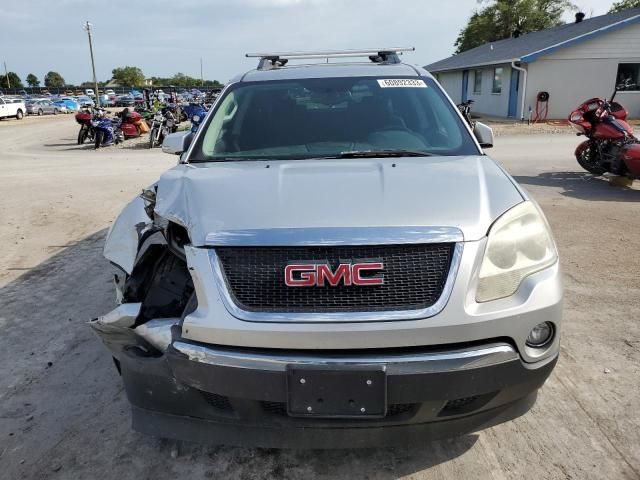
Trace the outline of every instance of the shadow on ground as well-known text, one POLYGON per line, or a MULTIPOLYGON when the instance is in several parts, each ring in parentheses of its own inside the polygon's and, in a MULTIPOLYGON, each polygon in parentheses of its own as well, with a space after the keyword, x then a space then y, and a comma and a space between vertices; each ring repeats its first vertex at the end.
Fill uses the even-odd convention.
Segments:
POLYGON ((0 397, 0 463, 7 478, 18 479, 116 478, 120 480, 147 478, 340 478, 344 479, 363 478, 390 479, 413 474, 463 455, 474 446, 478 438, 474 435, 402 449, 335 451, 305 451, 232 448, 180 443, 143 436, 130 430, 129 408, 119 377, 106 350, 87 325, 86 321, 113 308, 115 303, 107 262, 102 257, 102 247, 107 230, 102 230, 66 248, 0 289, 0 397), (176 459, 172 453, 177 447, 179 452, 176 459))
POLYGON ((633 202, 640 202, 640 190, 630 188, 615 186, 611 186, 607 178, 595 176, 588 173, 576 172, 545 172, 535 176, 514 176, 515 180, 522 185, 550 187, 562 189, 561 193, 562 195, 583 200, 600 201, 633 202))

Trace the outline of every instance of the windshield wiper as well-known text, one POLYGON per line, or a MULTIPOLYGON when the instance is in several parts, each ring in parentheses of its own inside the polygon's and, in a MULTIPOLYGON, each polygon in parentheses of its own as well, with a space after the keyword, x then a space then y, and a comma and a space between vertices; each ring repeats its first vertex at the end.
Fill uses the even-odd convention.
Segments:
POLYGON ((346 151, 340 153, 336 158, 368 158, 391 157, 426 157, 433 156, 433 154, 428 152, 402 149, 396 150, 386 149, 388 150, 368 150, 346 151))

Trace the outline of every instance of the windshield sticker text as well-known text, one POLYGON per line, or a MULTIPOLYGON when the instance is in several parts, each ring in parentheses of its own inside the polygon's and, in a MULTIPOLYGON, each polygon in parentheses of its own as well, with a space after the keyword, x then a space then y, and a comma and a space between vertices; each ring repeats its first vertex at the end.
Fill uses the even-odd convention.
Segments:
POLYGON ((423 80, 419 79, 378 79, 377 81, 381 88, 427 88, 427 86, 423 80))

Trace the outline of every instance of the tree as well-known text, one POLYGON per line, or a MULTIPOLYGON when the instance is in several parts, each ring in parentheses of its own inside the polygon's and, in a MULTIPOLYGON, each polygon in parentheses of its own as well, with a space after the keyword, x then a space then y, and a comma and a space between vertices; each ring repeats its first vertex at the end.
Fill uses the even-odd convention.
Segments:
POLYGON ((640 7, 640 0, 621 0, 614 3, 610 9, 608 13, 616 13, 627 9, 640 7))
POLYGON ((122 86, 139 86, 144 84, 145 77, 141 69, 137 67, 126 66, 113 69, 112 72, 113 78, 116 82, 118 84, 122 86))
POLYGON ((204 80, 204 83, 198 78, 191 77, 182 73, 178 73, 169 78, 159 77, 151 77, 151 79, 153 86, 167 86, 186 87, 207 86, 220 87, 223 85, 216 80, 204 80))
POLYGON ((40 83, 39 79, 33 74, 29 73, 26 78, 26 81, 30 88, 31 87, 39 87, 40 83))
POLYGON ((562 23, 561 17, 566 10, 576 8, 569 0, 478 0, 478 4, 485 4, 489 1, 491 2, 479 10, 474 11, 467 25, 461 31, 455 43, 456 53, 460 53, 486 43, 509 38, 515 35, 538 31, 556 26, 562 23))
POLYGON ((44 83, 46 87, 55 88, 61 88, 65 86, 65 81, 63 77, 57 72, 53 71, 49 71, 44 78, 44 83))
POLYGON ((19 76, 14 72, 9 72, 5 75, 0 75, 0 87, 13 88, 23 88, 23 85, 19 76), (7 79, 8 76, 8 81, 7 79))

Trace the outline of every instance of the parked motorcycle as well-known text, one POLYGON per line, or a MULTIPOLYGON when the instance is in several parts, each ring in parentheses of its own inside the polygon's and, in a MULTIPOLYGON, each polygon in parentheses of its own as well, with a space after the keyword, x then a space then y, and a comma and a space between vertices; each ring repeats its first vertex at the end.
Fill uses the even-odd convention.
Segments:
POLYGON ((475 122, 471 118, 471 106, 474 102, 474 100, 470 99, 467 101, 457 105, 457 107, 473 131, 475 126, 475 122))
POLYGON ((578 146, 575 152, 576 159, 582 168, 595 175, 601 175, 608 172, 618 175, 623 175, 640 178, 640 141, 634 136, 632 127, 625 121, 629 113, 627 109, 619 103, 614 101, 617 91, 636 87, 628 81, 617 86, 610 99, 593 98, 586 101, 570 114, 569 123, 578 132, 577 136, 584 135, 588 138, 578 146))
POLYGON ((204 119, 207 113, 207 109, 202 105, 198 105, 197 107, 192 109, 190 112, 191 128, 191 133, 195 133, 204 119))
POLYGON ((120 120, 119 125, 125 138, 132 138, 140 136, 143 132, 142 119, 141 114, 135 111, 131 111, 127 108, 124 108, 120 113, 115 114, 120 120))
POLYGON ((87 140, 93 142, 95 138, 95 131, 92 125, 93 113, 90 109, 83 109, 75 115, 75 119, 78 124, 80 124, 80 129, 78 135, 77 141, 78 145, 82 144, 87 140))
POLYGON ((95 115, 91 122, 91 124, 95 132, 94 146, 96 150, 101 147, 109 146, 120 141, 120 136, 115 134, 115 131, 113 122, 103 111, 102 113, 95 115))
POLYGON ((149 143, 149 148, 153 148, 156 146, 161 145, 165 137, 169 134, 174 133, 177 129, 176 116, 175 116, 173 107, 165 107, 156 111, 151 128, 149 143))

